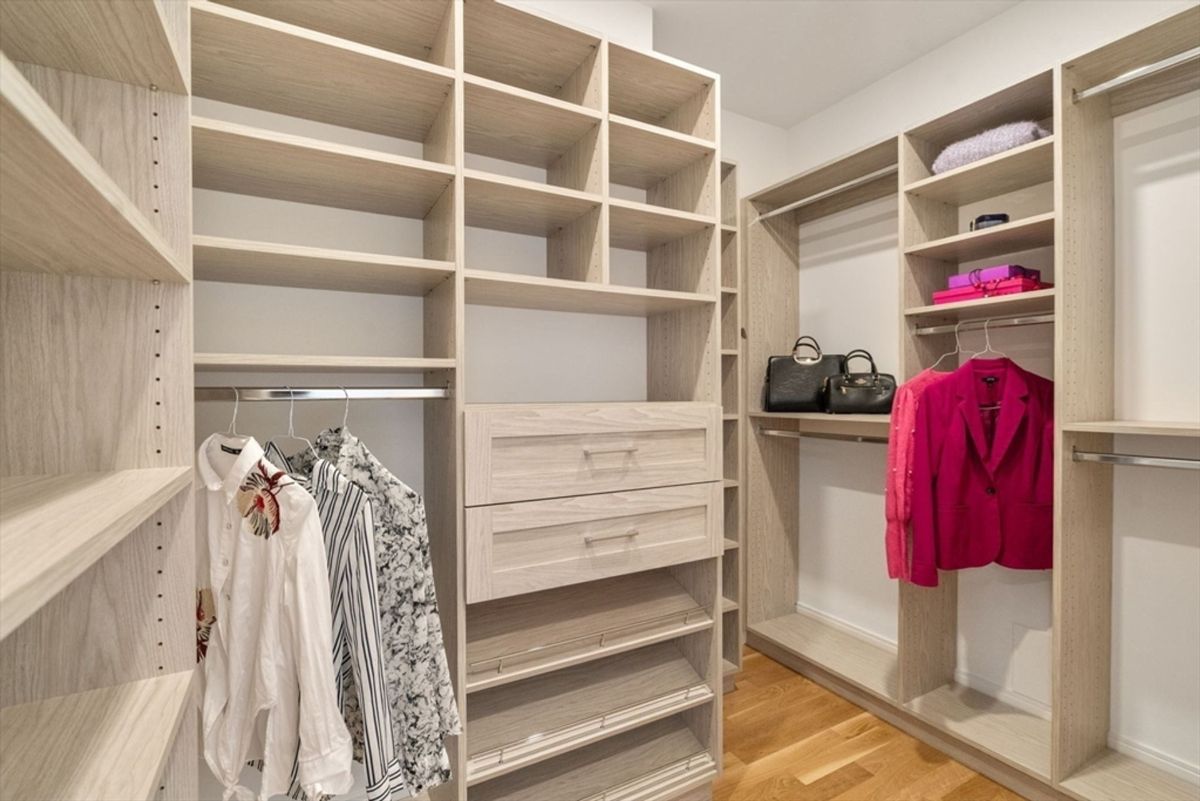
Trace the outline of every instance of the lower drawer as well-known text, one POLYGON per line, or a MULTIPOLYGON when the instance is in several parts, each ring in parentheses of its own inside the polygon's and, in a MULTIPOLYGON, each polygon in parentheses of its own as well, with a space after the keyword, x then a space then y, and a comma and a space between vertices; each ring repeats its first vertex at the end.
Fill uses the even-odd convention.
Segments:
POLYGON ((473 603, 717 556, 721 554, 722 490, 719 482, 471 508, 466 509, 467 559, 467 601, 473 603))

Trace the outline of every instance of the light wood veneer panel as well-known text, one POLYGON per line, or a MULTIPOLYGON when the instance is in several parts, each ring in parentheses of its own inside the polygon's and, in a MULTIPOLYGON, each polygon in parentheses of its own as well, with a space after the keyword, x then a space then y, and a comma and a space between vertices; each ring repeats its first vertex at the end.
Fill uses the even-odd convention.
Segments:
POLYGON ((1054 135, 1035 141, 907 185, 904 189, 905 193, 938 202, 959 206, 1054 180, 1054 135))
POLYGON ((1127 801, 1131 799, 1153 799, 1157 801, 1195 801, 1200 795, 1200 787, 1157 769, 1131 756, 1106 749, 1097 758, 1088 763, 1063 782, 1063 787, 1073 795, 1091 801, 1127 801))
POLYGON ((528 235, 548 237, 571 225, 599 207, 602 201, 599 195, 471 170, 464 170, 466 199, 465 217, 466 225, 528 235))
POLYGON ((613 247, 642 251, 650 251, 665 244, 700 232, 715 225, 712 217, 643 203, 612 198, 609 203, 610 217, 610 238, 613 247))
POLYGON ((715 141, 717 137, 717 112, 714 101, 716 76, 660 54, 644 52, 609 43, 609 109, 611 113, 692 136, 705 141, 715 141))
MULTIPOLYGON (((549 169, 600 124, 600 112, 577 105, 473 76, 465 78, 465 152, 549 169)), ((599 160, 593 146, 590 158, 599 160)))
POLYGON ((274 354, 233 353, 195 353, 194 364, 196 372, 213 371, 281 372, 365 372, 388 373, 415 373, 451 369, 455 366, 455 359, 449 358, 397 357, 274 354))
POLYGON ((898 699, 898 665, 896 652, 805 613, 793 613, 748 625, 748 631, 756 637, 763 638, 824 670, 831 671, 840 678, 882 698, 893 700, 898 699))
POLYGON ((1100 421, 1065 423, 1063 427, 1064 432, 1079 433, 1090 433, 1195 438, 1200 437, 1200 422, 1133 421, 1129 420, 1100 421))
POLYGON ((702 294, 610 285, 601 285, 580 281, 534 277, 481 270, 468 270, 466 274, 466 300, 467 304, 599 314, 647 316, 714 302, 712 298, 702 294))
POLYGON ((171 753, 174 737, 191 699, 193 669, 120 685, 0 709, 0 800, 19 801, 36 798, 51 798, 66 801, 149 801, 157 796, 159 779, 171 753))
POLYGON ((906 247, 905 254, 958 263, 1042 247, 1052 246, 1054 241, 1055 213, 1050 212, 975 231, 971 231, 920 244, 906 247))
POLYGON ((711 155, 716 150, 712 142, 616 115, 610 115, 609 131, 610 163, 610 175, 613 183, 647 189, 653 187, 707 155, 711 155))
POLYGON ((1006 315, 1040 314, 1053 312, 1055 305, 1056 290, 1052 288, 1007 295, 941 304, 934 304, 906 309, 904 313, 906 319, 919 325, 932 324, 938 321, 950 321, 970 319, 981 319, 1006 315))

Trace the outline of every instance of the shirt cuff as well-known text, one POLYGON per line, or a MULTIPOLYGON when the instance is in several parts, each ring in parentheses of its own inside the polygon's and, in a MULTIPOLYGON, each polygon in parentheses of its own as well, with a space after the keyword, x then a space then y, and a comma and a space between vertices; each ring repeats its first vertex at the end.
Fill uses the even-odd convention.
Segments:
POLYGON ((325 752, 299 759, 298 764, 303 790, 309 799, 319 799, 348 792, 353 788, 354 780, 351 770, 353 751, 350 737, 346 737, 325 752))
POLYGON ((938 586, 938 571, 936 565, 914 562, 912 566, 910 582, 915 585, 929 587, 934 587, 938 586))

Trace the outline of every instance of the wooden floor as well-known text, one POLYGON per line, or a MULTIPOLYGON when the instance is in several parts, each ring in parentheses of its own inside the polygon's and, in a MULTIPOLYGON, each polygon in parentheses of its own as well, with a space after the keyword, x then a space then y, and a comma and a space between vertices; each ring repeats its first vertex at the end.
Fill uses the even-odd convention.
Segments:
POLYGON ((714 786, 714 801, 1021 801, 1021 797, 895 728, 760 653, 747 649, 743 671, 737 677, 735 690, 724 696, 725 771, 714 786))

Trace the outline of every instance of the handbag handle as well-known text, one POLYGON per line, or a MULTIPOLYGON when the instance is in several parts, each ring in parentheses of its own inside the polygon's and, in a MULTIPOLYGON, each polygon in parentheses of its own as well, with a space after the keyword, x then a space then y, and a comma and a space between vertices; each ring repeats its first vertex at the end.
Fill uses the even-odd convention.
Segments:
POLYGON ((803 361, 819 361, 823 355, 820 345, 814 337, 806 335, 798 338, 793 346, 792 353, 793 360, 799 363, 802 361, 796 352, 802 347, 806 347, 814 351, 816 355, 815 359, 807 360, 803 361))
POLYGON ((847 353, 845 357, 845 370, 844 375, 849 376, 849 363, 852 358, 864 358, 869 361, 871 369, 871 375, 877 377, 879 374, 876 365, 871 354, 864 349, 854 349, 847 353))

